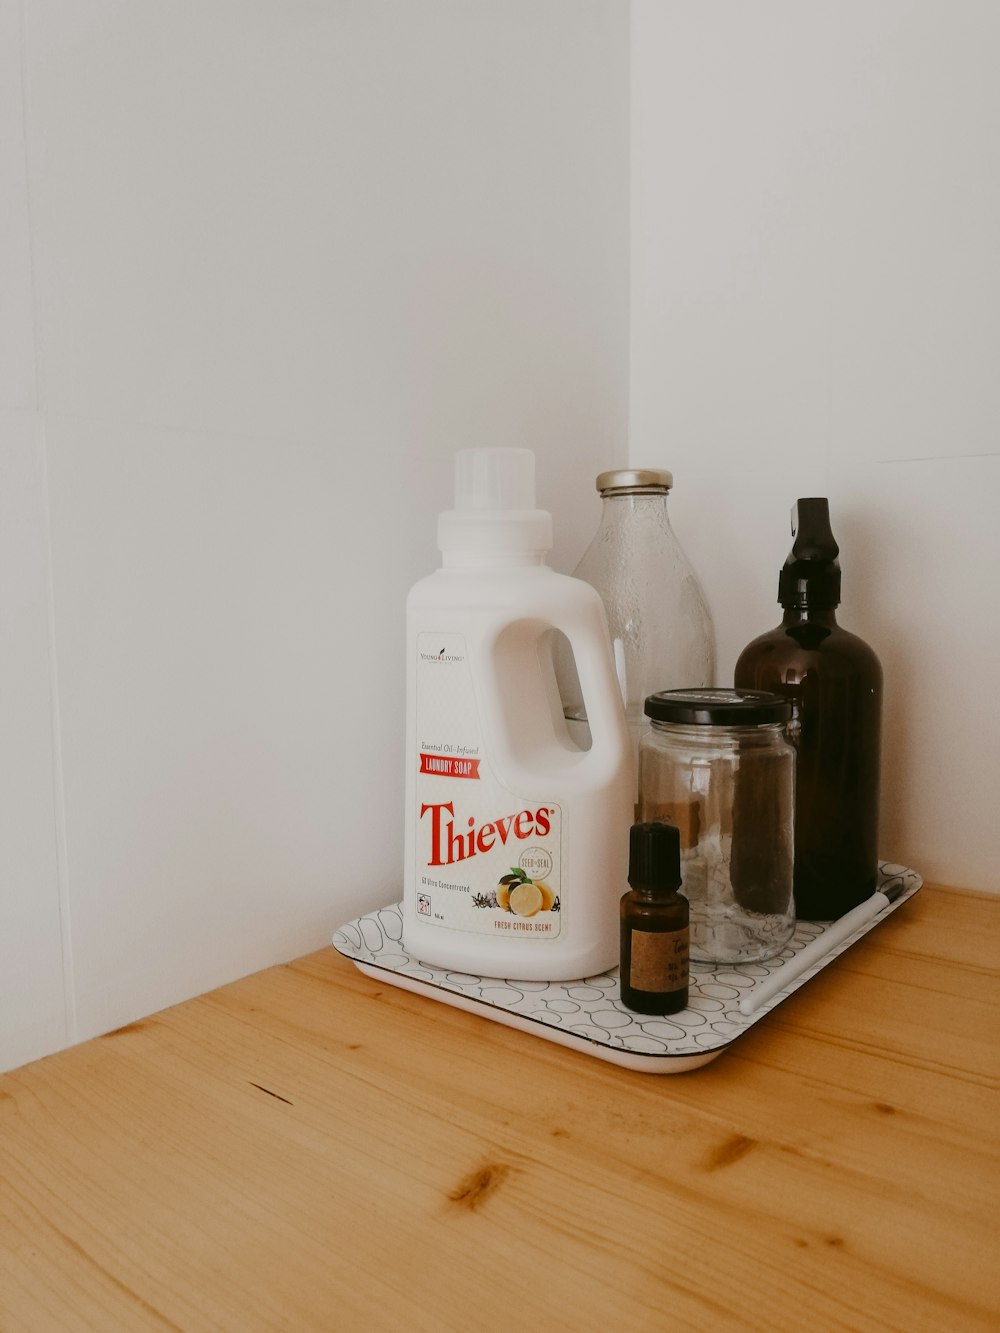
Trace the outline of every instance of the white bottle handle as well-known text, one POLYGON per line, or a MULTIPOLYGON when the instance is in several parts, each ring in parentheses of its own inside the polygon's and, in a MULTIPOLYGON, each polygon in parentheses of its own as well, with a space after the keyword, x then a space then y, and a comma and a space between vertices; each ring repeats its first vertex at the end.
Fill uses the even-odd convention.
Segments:
POLYGON ((498 626, 496 633, 483 639, 483 688, 480 701, 489 737, 489 748, 504 783, 518 788, 548 766, 570 762, 581 770, 604 769, 608 779, 634 762, 602 604, 590 587, 562 579, 551 597, 534 596, 525 606, 525 616, 498 626), (591 751, 580 751, 555 739, 552 728, 565 729, 560 707, 557 717, 544 677, 542 639, 548 630, 558 630, 566 636, 573 651, 592 738, 591 751))
POLYGON ((624 682, 617 671, 603 606, 597 601, 591 603, 589 598, 580 608, 580 615, 575 628, 570 623, 554 625, 566 635, 572 647, 581 689, 583 703, 592 738, 592 748, 599 751, 624 736, 626 749, 629 749, 625 719, 623 696, 624 682))

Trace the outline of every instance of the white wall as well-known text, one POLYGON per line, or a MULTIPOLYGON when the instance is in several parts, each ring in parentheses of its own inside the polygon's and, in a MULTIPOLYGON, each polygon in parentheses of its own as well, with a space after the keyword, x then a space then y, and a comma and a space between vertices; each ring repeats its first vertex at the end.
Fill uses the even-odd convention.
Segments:
POLYGON ((788 509, 800 495, 829 494, 844 574, 840 622, 869 640, 880 654, 886 675, 882 851, 937 881, 997 890, 1000 711, 993 694, 1000 658, 998 493, 1000 397, 1000 162, 998 158, 1000 9, 994 0, 772 0, 711 4, 634 0, 632 11, 631 459, 673 467, 675 526, 704 580, 719 630, 723 682, 744 642, 778 622, 777 573, 789 547, 788 509))
POLYGON ((597 520, 594 473, 625 459, 631 358, 631 459, 675 469, 675 525, 705 580, 720 632, 723 679, 744 640, 777 621, 774 593, 796 495, 828 492, 844 553, 844 623, 875 643, 886 667, 888 703, 883 851, 938 879, 996 889, 994 796, 1000 786, 997 595, 998 225, 995 61, 1000 11, 991 1, 830 0, 703 4, 632 0, 631 285, 629 281, 629 6, 611 0, 178 0, 168 5, 99 0, 0 0, 0 1000, 0 1069, 324 943, 339 922, 399 893, 401 856, 402 600, 410 581, 435 565, 434 516, 449 497, 451 452, 464 444, 526 443, 538 453, 541 500, 557 515, 556 566, 572 568, 597 520))
POLYGON ((540 499, 557 517, 556 564, 572 564, 593 523, 593 475, 626 458, 628 261, 628 9, 602 0, 329 0, 178 0, 166 5, 96 0, 0 0, 0 616, 0 1069, 326 943, 338 923, 401 892, 402 599, 411 581, 435 566, 434 515, 450 501, 452 451, 470 444, 524 444, 537 450, 540 499))

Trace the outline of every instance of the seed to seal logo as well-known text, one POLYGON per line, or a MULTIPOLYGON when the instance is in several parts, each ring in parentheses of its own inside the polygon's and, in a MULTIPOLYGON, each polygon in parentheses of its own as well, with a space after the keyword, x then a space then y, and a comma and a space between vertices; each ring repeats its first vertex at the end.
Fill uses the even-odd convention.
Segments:
POLYGON ((518 866, 531 877, 536 879, 545 878, 551 874, 553 866, 553 860, 551 854, 544 848, 535 846, 527 849, 518 857, 518 866))

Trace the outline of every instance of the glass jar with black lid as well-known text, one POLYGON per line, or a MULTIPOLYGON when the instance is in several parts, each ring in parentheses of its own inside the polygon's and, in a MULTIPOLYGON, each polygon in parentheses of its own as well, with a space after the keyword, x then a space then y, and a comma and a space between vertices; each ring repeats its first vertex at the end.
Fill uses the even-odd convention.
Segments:
POLYGON ((692 960, 721 964, 754 963, 777 955, 793 933, 795 921, 793 899, 794 751, 783 734, 790 707, 782 697, 760 691, 700 688, 663 691, 646 697, 644 710, 651 723, 642 737, 639 765, 639 820, 672 823, 679 829, 684 890, 690 904, 690 950, 692 960))

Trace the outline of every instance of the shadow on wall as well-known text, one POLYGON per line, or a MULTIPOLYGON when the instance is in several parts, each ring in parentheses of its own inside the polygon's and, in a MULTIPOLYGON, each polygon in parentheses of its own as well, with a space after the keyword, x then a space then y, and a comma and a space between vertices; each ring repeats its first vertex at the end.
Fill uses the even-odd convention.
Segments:
POLYGON ((843 578, 842 598, 837 621, 847 630, 864 639, 876 651, 884 671, 879 855, 905 864, 919 859, 907 839, 907 812, 913 810, 916 785, 914 740, 920 729, 919 703, 914 688, 912 623, 899 603, 894 566, 919 564, 920 527, 898 510, 876 508, 872 503, 844 501, 830 503, 832 524, 838 541, 843 578))

